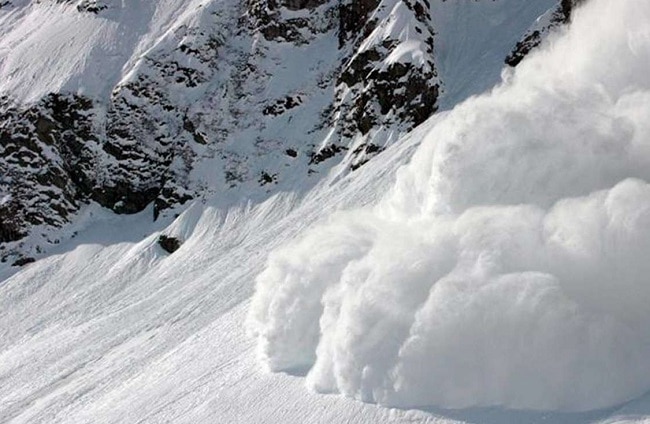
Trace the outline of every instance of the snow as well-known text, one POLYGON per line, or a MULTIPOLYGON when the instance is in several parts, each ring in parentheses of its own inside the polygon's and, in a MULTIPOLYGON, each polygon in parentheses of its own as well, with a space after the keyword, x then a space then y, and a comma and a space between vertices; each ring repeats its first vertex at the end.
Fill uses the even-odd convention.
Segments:
POLYGON ((308 386, 319 392, 340 393, 356 399, 400 407, 437 406, 447 408, 502 406, 515 409, 582 411, 611 407, 635 398, 650 390, 649 268, 645 256, 650 249, 650 155, 648 150, 650 93, 647 76, 650 64, 650 6, 641 0, 622 3, 595 0, 577 14, 571 31, 525 62, 500 86, 455 108, 431 128, 409 164, 398 171, 396 183, 376 206, 336 214, 270 255, 267 266, 260 276, 249 319, 252 333, 257 336, 262 362, 272 371, 304 369, 308 386), (603 67, 604 56, 613 64, 603 67))
MULTIPOLYGON (((647 261, 650 220, 650 188, 648 184, 648 86, 650 6, 642 0, 622 2, 595 0, 577 19, 573 30, 524 62, 496 89, 436 116, 349 176, 332 173, 304 195, 289 193, 227 209, 223 198, 198 200, 179 217, 150 223, 150 209, 134 216, 116 216, 93 205, 81 211, 75 225, 65 230, 77 236, 63 241, 45 257, 19 270, 0 263, 0 423, 122 423, 126 422, 327 423, 639 423, 650 420, 650 390, 647 261), (184 244, 170 256, 156 244, 160 234, 178 237, 184 244), (325 396, 314 391, 348 395, 325 396)), ((448 99, 463 97, 491 84, 490 76, 476 79, 441 43, 441 72, 459 72, 447 81, 448 99)), ((540 2, 518 2, 522 8, 546 10, 540 2)), ((500 2, 488 2, 483 10, 500 11, 500 2)), ((479 62, 481 48, 464 50, 479 62)))
POLYGON ((257 360, 255 340, 246 334, 244 326, 255 276, 262 270, 267 253, 336 211, 375 203, 385 187, 394 181, 395 170, 407 161, 424 135, 439 121, 439 116, 381 155, 381 161, 372 161, 352 175, 336 181, 326 180, 303 199, 280 195, 258 206, 247 205, 227 211, 197 202, 174 222, 150 224, 147 211, 135 216, 116 216, 95 206, 86 211, 73 240, 61 243, 54 254, 29 265, 0 284, 0 422, 12 423, 86 423, 163 422, 186 423, 220 422, 229 423, 437 423, 533 423, 546 422, 576 424, 623 418, 639 423, 637 417, 650 414, 643 401, 627 405, 621 413, 611 410, 581 414, 541 413, 495 409, 471 409, 456 411, 429 408, 412 410, 381 407, 336 396, 322 396, 305 390, 303 377, 265 372, 257 360), (185 242, 173 255, 168 255, 154 242, 160 233, 178 237, 185 242))
MULTIPOLYGON (((258 206, 245 206, 225 212, 215 207, 196 204, 168 226, 164 223, 148 224, 148 210, 137 216, 122 217, 96 210, 74 240, 62 243, 56 253, 29 266, 0 284, 0 313, 2 348, 0 355, 0 421, 18 423, 159 421, 204 422, 217 418, 222 422, 259 422, 306 418, 315 423, 328 416, 334 422, 363 422, 368 419, 408 422, 409 417, 429 417, 423 412, 392 411, 335 398, 323 398, 305 393, 301 379, 271 375, 261 372, 254 356, 254 341, 247 337, 242 326, 254 281, 268 250, 339 205, 348 207, 371 200, 377 191, 368 187, 391 178, 391 172, 376 166, 371 176, 338 182, 339 191, 312 192, 310 201, 298 202, 293 196, 280 196, 258 206), (182 247, 169 257, 156 243, 159 232, 184 239, 182 247)), ((391 170, 406 156, 409 146, 405 145, 384 163, 391 170)))
POLYGON ((103 100, 107 99, 115 85, 128 76, 143 55, 158 43, 171 28, 187 19, 188 9, 193 11, 198 7, 199 1, 171 0, 152 2, 142 2, 135 0, 126 0, 110 7, 101 17, 91 13, 79 13, 76 8, 54 2, 33 2, 27 5, 0 10, 0 92, 11 93, 12 98, 19 103, 32 103, 52 92, 72 92, 103 100))

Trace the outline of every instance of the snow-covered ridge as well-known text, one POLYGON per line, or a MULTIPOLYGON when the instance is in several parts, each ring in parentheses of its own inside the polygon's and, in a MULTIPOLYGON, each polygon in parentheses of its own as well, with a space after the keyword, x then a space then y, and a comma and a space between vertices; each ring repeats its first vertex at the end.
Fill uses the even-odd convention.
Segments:
POLYGON ((335 2, 196 0, 67 2, 14 0, 0 7, 0 133, 0 194, 2 198, 0 234, 5 251, 32 257, 60 239, 58 229, 69 224, 90 201, 121 213, 134 213, 153 203, 154 216, 179 213, 188 200, 218 196, 224 206, 246 199, 260 201, 279 191, 310 188, 331 170, 344 174, 359 167, 437 110, 484 89, 497 80, 507 52, 537 17, 556 5, 556 0, 480 2, 365 1, 335 2))

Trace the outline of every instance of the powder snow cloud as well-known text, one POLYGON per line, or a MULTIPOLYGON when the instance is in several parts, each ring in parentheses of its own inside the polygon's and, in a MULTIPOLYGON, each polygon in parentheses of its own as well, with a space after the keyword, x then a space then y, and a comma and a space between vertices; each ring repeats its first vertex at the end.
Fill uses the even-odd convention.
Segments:
POLYGON ((490 92, 468 100, 434 124, 409 164, 399 170, 396 182, 376 206, 340 213, 270 255, 266 269, 259 275, 248 325, 258 340, 262 360, 272 370, 308 369, 307 382, 313 389, 401 407, 433 405, 451 408, 494 405, 545 410, 586 410, 616 405, 650 390, 650 156, 650 4, 645 0, 592 0, 577 12, 569 30, 550 39, 546 47, 527 59, 490 92))

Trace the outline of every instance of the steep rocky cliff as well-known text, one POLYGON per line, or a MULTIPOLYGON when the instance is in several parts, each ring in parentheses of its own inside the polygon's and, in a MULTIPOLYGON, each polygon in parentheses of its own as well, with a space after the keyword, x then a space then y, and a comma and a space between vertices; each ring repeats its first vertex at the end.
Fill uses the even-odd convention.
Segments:
MULTIPOLYGON (((294 190, 312 185, 328 172, 349 173, 368 161, 396 139, 430 117, 439 107, 456 71, 441 77, 438 64, 451 48, 438 38, 467 36, 451 34, 453 4, 439 0, 252 0, 169 0, 147 3, 111 0, 13 0, 3 2, 0 11, 0 60, 2 64, 0 95, 0 256, 4 261, 35 254, 61 236, 53 230, 65 226, 91 201, 119 213, 135 213, 153 204, 153 218, 176 213, 187 201, 217 195, 226 205, 245 199, 259 200, 281 190, 294 190), (448 28, 435 26, 447 18, 448 28)), ((492 9, 498 17, 511 8, 514 22, 498 36, 510 47, 549 6, 553 24, 568 21, 567 1, 545 0, 530 6, 519 0, 463 3, 462 7, 492 9)), ((511 65, 532 49, 533 42, 509 55, 511 65)), ((505 57, 509 51, 499 48, 490 53, 505 57)), ((499 69, 486 69, 485 73, 496 79, 499 69)), ((498 28, 498 20, 487 24, 498 28)))

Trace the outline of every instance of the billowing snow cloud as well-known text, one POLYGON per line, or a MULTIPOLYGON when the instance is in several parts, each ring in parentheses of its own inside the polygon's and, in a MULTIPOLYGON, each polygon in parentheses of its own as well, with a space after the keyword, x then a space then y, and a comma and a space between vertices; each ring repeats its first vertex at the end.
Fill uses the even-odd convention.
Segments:
POLYGON ((384 199, 371 209, 340 213, 282 249, 272 253, 265 271, 260 275, 249 318, 251 331, 258 337, 261 357, 271 370, 308 370, 307 383, 317 391, 334 392, 387 405, 461 407, 497 405, 513 408, 585 410, 618 404, 650 390, 650 17, 648 0, 592 0, 576 14, 572 28, 527 60, 490 93, 466 101, 435 125, 384 199))

